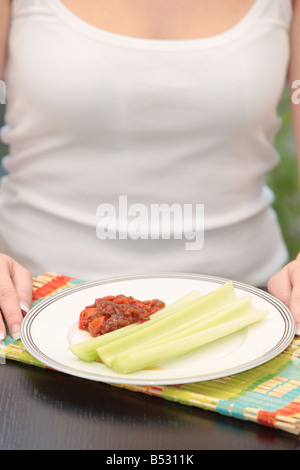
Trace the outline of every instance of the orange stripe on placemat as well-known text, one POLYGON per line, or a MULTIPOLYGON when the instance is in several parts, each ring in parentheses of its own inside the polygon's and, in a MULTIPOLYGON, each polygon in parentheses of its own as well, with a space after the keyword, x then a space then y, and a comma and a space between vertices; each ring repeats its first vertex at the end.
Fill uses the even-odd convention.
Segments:
POLYGON ((257 419, 259 423, 268 426, 273 427, 277 427, 278 419, 283 419, 284 417, 288 418, 292 418, 300 415, 300 403, 296 402, 291 402, 286 406, 273 412, 261 410, 260 409, 257 415, 257 419))
POLYGON ((35 301, 43 297, 45 297, 51 294, 61 287, 65 286, 72 278, 66 276, 58 275, 40 287, 37 287, 33 292, 32 298, 34 302, 35 301))
POLYGON ((260 424, 271 427, 275 427, 276 421, 276 416, 277 412, 272 412, 261 410, 260 409, 257 415, 257 419, 260 424))

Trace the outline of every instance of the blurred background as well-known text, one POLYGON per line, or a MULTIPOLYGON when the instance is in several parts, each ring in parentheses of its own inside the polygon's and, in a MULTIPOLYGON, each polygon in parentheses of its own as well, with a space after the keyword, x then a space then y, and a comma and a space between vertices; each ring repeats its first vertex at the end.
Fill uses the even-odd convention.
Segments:
MULTIPOLYGON (((289 103, 289 94, 287 89, 278 110, 282 121, 282 127, 276 138, 275 144, 281 158, 280 163, 268 176, 267 182, 275 194, 275 198, 274 208, 278 215, 284 238, 288 248, 291 259, 295 258, 300 250, 300 194, 298 180, 298 171, 291 119, 289 103)), ((2 157, 8 154, 8 148, 0 142, 0 178, 5 175, 1 163, 2 157)), ((3 119, 5 111, 5 106, 0 103, 0 128, 3 123, 3 119)))

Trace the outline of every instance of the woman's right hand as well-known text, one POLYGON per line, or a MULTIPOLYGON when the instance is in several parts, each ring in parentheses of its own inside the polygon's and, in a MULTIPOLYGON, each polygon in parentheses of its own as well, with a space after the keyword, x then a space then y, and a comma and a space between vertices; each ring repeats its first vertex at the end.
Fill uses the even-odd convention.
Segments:
POLYGON ((23 317, 28 311, 32 302, 32 277, 29 271, 27 270, 12 258, 4 254, 0 253, 0 308, 2 315, 0 313, 0 341, 4 340, 7 333, 5 323, 10 334, 14 339, 20 339, 20 328, 23 317))

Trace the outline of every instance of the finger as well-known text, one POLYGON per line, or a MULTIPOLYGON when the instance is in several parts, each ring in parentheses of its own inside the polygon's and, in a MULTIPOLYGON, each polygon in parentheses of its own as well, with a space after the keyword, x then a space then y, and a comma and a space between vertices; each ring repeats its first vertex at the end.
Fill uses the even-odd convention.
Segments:
POLYGON ((4 340, 5 338, 5 326, 2 315, 2 313, 0 310, 0 342, 4 340))
MULTIPOLYGON (((5 320, 9 331, 11 335, 14 339, 20 339, 20 326, 23 318, 22 315, 18 297, 11 278, 8 272, 4 271, 1 275, 0 288, 0 308, 5 320)), ((6 336, 5 329, 0 332, 6 336)))
POLYGON ((297 326, 297 334, 299 334, 300 332, 300 265, 298 262, 297 264, 290 268, 291 274, 290 274, 292 285, 292 289, 290 299, 289 307, 295 319, 297 326))
POLYGON ((300 335, 300 304, 297 292, 300 292, 300 288, 294 285, 294 284, 299 281, 295 279, 295 274, 293 277, 293 263, 287 265, 278 273, 271 278, 268 283, 268 289, 269 293, 283 302, 290 310, 296 322, 296 335, 300 335))
POLYGON ((21 309, 22 315, 24 316, 28 313, 30 306, 32 302, 32 294, 33 280, 31 275, 29 271, 28 271, 19 264, 15 263, 11 273, 11 277, 19 300, 19 304, 21 309))
POLYGON ((286 265, 281 271, 276 274, 269 280, 268 285, 268 292, 272 295, 277 298, 282 302, 288 307, 289 307, 292 290, 292 284, 290 279, 289 270, 289 265, 286 265))

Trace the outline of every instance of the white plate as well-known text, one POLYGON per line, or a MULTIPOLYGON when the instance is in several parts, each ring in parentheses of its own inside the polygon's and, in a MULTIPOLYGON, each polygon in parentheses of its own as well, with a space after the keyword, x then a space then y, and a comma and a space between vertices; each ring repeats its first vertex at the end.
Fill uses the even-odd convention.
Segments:
POLYGON ((129 384, 167 385, 203 381, 235 374, 255 367, 269 361, 285 349, 293 339, 295 334, 295 323, 291 313, 286 306, 264 291, 244 284, 232 281, 237 296, 252 295, 252 305, 260 309, 268 310, 269 314, 265 319, 239 332, 200 348, 197 352, 190 353, 179 359, 160 364, 160 369, 149 369, 126 375, 119 375, 99 362, 85 363, 73 355, 67 347, 72 344, 89 339, 90 335, 86 332, 78 329, 79 312, 86 306, 92 304, 97 297, 122 294, 129 295, 142 300, 158 298, 164 301, 166 305, 193 290, 197 290, 204 294, 211 292, 228 280, 202 275, 161 273, 148 275, 127 276, 91 282, 63 291, 48 298, 35 306, 24 318, 21 330, 21 338, 24 346, 33 356, 48 366, 62 372, 82 378, 110 383, 129 384))

